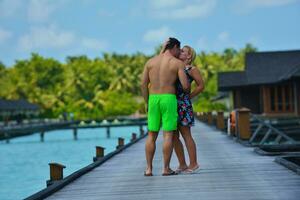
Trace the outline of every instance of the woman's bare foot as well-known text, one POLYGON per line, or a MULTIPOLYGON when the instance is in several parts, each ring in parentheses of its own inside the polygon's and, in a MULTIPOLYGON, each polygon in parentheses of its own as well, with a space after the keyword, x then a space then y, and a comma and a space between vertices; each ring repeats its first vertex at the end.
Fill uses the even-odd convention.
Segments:
POLYGON ((147 167, 145 171, 144 172, 144 176, 153 176, 152 172, 152 168, 147 167))
POLYGON ((178 173, 169 168, 168 169, 164 169, 162 175, 162 176, 166 176, 177 175, 178 173))
POLYGON ((199 170, 200 169, 200 165, 196 164, 197 165, 192 165, 191 167, 191 165, 183 172, 192 173, 193 173, 199 170))
POLYGON ((176 170, 177 173, 180 173, 186 170, 188 167, 187 165, 183 166, 178 166, 178 168, 176 170))

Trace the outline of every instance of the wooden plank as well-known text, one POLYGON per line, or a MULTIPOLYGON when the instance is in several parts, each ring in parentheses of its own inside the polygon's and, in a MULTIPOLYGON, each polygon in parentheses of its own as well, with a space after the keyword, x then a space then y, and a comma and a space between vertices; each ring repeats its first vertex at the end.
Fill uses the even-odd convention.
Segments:
MULTIPOLYGON (((300 184, 300 180, 299 176, 274 162, 274 158, 266 156, 259 156, 253 152, 253 148, 246 148, 215 129, 197 121, 196 126, 192 128, 196 144, 199 161, 201 166, 201 170, 195 174, 181 175, 166 177, 161 176, 162 164, 162 133, 158 137, 156 153, 154 159, 154 177, 144 177, 143 172, 145 167, 144 144, 144 139, 109 160, 101 166, 94 169, 65 187, 61 190, 46 199, 87 199, 126 199, 130 200, 139 199, 183 199, 187 200, 192 199, 207 199, 205 200, 220 199, 230 200, 239 199, 294 199, 298 199, 300 192, 299 188, 300 184)), ((174 169, 178 164, 174 153, 171 161, 171 165, 174 169)))

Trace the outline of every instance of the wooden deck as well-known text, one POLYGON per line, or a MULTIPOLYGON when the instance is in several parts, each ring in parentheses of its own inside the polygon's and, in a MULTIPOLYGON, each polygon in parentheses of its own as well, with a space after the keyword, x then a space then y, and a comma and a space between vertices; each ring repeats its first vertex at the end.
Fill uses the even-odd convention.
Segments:
MULTIPOLYGON (((81 177, 46 199, 59 199, 86 200, 103 199, 107 200, 112 199, 126 199, 130 200, 137 199, 149 200, 160 199, 181 199, 188 200, 203 199, 207 200, 214 199, 226 199, 230 200, 237 199, 247 199, 251 200, 258 199, 269 200, 280 199, 299 199, 300 193, 300 176, 278 164, 274 162, 274 157, 262 156, 258 155, 254 152, 252 147, 245 147, 229 138, 213 128, 206 125, 200 122, 196 122, 196 126, 193 129, 194 136, 198 149, 198 156, 202 169, 197 174, 181 175, 166 177, 161 176, 162 164, 162 136, 158 137, 156 154, 154 160, 154 177, 143 177, 143 171, 145 167, 144 148, 144 139, 109 160, 102 165, 81 177)), ((174 168, 177 166, 177 160, 174 154, 170 165, 174 168)))

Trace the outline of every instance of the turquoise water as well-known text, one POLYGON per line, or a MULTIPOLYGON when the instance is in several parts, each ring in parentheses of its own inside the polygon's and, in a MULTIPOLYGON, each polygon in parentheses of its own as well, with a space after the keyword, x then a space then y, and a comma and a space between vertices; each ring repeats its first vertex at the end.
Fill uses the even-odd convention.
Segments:
POLYGON ((129 143, 132 132, 139 133, 139 127, 122 127, 118 128, 110 128, 111 135, 110 139, 106 138, 106 129, 78 129, 78 141, 73 140, 73 130, 63 130, 47 132, 44 137, 44 142, 40 142, 40 136, 37 134, 22 137, 11 140, 8 145, 4 141, 0 141, 0 200, 11 200, 22 199, 31 195, 46 187, 46 182, 49 178, 49 167, 48 163, 53 162, 57 162, 67 166, 64 170, 64 176, 68 176, 75 171, 80 169, 91 163, 94 155, 95 157, 95 146, 97 145, 105 147, 105 155, 116 149, 118 137, 122 137, 125 138, 125 143, 129 143))

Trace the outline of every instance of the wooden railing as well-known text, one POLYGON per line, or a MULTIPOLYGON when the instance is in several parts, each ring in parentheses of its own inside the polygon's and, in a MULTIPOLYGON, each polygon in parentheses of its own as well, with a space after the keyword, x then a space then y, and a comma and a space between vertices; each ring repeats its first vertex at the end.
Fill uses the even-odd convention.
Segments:
POLYGON ((257 115, 251 114, 250 110, 245 108, 234 110, 236 116, 235 123, 228 123, 229 113, 226 113, 227 117, 223 116, 225 115, 223 111, 201 112, 195 113, 195 115, 199 120, 217 128, 223 132, 227 132, 227 134, 236 138, 240 141, 246 144, 253 146, 271 144, 289 144, 294 145, 300 143, 295 139, 300 139, 300 118, 287 118, 289 117, 281 118, 271 118, 271 119, 257 115))
POLYGON ((107 154, 107 155, 104 154, 105 148, 100 146, 96 146, 96 155, 93 159, 93 163, 75 172, 64 178, 63 171, 66 167, 62 164, 58 163, 49 163, 50 169, 50 179, 46 181, 48 187, 26 198, 26 200, 33 200, 44 199, 62 188, 81 176, 85 174, 95 168, 101 165, 108 160, 125 149, 129 147, 143 138, 148 134, 141 128, 139 137, 137 137, 137 133, 132 133, 131 139, 129 143, 125 144, 124 138, 118 138, 118 142, 116 146, 116 150, 107 154))

